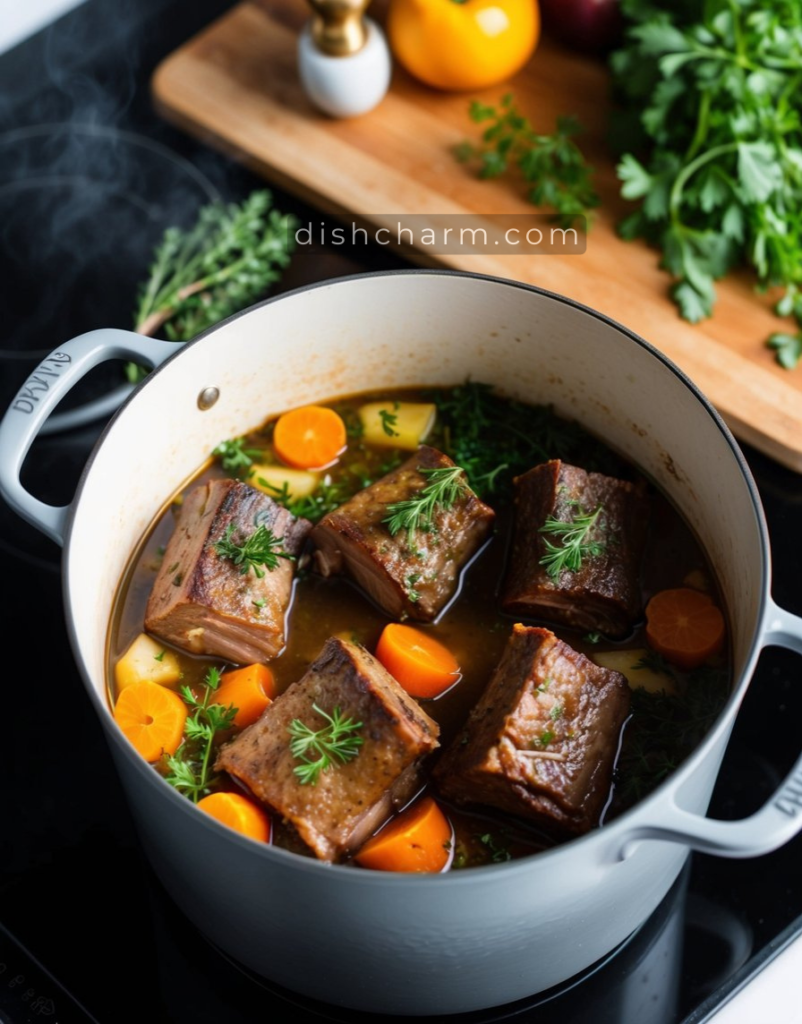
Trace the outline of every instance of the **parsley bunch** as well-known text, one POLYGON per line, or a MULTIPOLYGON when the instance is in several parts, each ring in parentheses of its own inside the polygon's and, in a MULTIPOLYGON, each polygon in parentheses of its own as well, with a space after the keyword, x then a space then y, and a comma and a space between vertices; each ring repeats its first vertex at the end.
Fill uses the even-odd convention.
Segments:
POLYGON ((473 100, 469 109, 469 117, 476 123, 492 122, 483 132, 480 147, 466 141, 455 148, 455 157, 464 162, 478 157, 480 178, 495 178, 506 172, 510 164, 517 166, 526 182, 530 184, 528 198, 534 205, 552 207, 561 225, 570 227, 575 218, 587 214, 588 209, 599 205, 599 199, 592 186, 591 171, 573 138, 582 130, 576 118, 566 116, 557 118, 555 134, 546 135, 535 132, 529 120, 518 111, 511 93, 502 98, 499 108, 473 100))
MULTIPOLYGON (((776 312, 802 319, 802 7, 794 0, 708 0, 704 4, 687 0, 622 0, 622 9, 630 24, 627 44, 610 59, 615 82, 626 109, 615 130, 624 154, 618 168, 624 198, 640 201, 640 208, 620 224, 624 238, 642 236, 663 250, 662 264, 676 279, 671 293, 683 317, 694 323, 711 315, 716 297, 714 282, 738 264, 747 263, 755 270, 760 288, 777 285, 785 289, 776 312)), ((774 335, 770 342, 782 364, 790 369, 802 356, 802 342, 793 335, 774 335)))

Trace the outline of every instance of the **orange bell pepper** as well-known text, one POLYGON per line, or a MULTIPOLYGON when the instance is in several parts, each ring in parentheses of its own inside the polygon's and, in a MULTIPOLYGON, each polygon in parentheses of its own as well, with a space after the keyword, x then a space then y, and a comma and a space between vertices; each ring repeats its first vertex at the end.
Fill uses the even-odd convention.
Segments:
POLYGON ((482 89, 504 81, 517 72, 529 59, 539 39, 540 21, 537 0, 391 0, 387 23, 388 38, 395 57, 413 75, 429 85, 448 91, 466 91, 482 89))

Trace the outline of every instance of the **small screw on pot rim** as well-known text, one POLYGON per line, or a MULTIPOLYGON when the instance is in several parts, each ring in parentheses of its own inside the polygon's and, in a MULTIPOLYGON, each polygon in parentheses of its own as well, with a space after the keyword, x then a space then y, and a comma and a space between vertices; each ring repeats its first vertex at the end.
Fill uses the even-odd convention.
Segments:
POLYGON ((218 387, 210 386, 202 390, 199 395, 197 401, 198 408, 202 411, 206 411, 212 408, 216 403, 220 396, 220 391, 218 387))

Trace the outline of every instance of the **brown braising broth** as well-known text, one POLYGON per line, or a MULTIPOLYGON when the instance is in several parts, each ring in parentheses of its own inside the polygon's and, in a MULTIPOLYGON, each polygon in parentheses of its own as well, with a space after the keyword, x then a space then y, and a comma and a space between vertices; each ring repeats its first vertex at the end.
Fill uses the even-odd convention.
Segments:
MULTIPOLYGON (((465 572, 460 592, 434 625, 418 627, 431 631, 455 656, 462 670, 460 682, 437 699, 420 702, 441 727, 440 747, 445 748, 464 721, 492 675, 516 619, 499 612, 498 599, 512 525, 511 499, 486 491, 480 496, 497 511, 496 533, 465 572)), ((712 724, 729 692, 729 665, 722 655, 712 665, 688 674, 672 669, 680 695, 634 693, 631 719, 625 728, 620 758, 605 819, 621 812, 652 789, 692 751, 712 724)), ((373 651, 388 617, 345 578, 322 579, 301 561, 287 623, 287 646, 270 664, 280 692, 300 678, 332 634, 356 641, 373 651)), ((208 463, 157 519, 134 556, 116 598, 109 643, 109 693, 114 705, 114 665, 143 628, 145 608, 160 563, 161 553, 173 530, 183 495, 206 479, 229 476, 216 461, 208 463)), ((720 607, 714 575, 695 537, 668 500, 652 486, 650 525, 642 572, 643 602, 660 589, 684 586, 688 578, 710 590, 720 607)), ((526 823, 490 810, 474 814, 452 808, 440 799, 455 830, 453 868, 509 859, 553 846, 555 842, 526 823)), ((406 389, 320 402, 336 409, 349 427, 349 445, 337 464, 327 471, 332 485, 344 482, 348 496, 403 462, 412 453, 367 444, 358 437, 356 409, 366 401, 432 401, 431 393, 406 389)), ((580 447, 569 461, 581 467, 635 479, 638 471, 605 448, 599 466, 600 443, 570 425, 580 447), (583 460, 584 436, 591 463, 583 460)), ((589 656, 605 650, 647 647, 642 624, 625 640, 614 643, 547 622, 526 619, 527 624, 546 625, 571 646, 589 656)), ((233 667, 217 659, 195 657, 177 649, 185 684, 198 689, 209 666, 233 667)), ((312 855, 290 830, 274 819, 273 843, 312 855)), ((439 420, 426 442, 454 456, 448 422, 439 420)), ((246 438, 255 447, 269 449, 273 420, 246 438)), ((220 778, 215 788, 236 790, 236 785, 228 777, 220 778)), ((531 466, 515 467, 518 473, 531 466)))

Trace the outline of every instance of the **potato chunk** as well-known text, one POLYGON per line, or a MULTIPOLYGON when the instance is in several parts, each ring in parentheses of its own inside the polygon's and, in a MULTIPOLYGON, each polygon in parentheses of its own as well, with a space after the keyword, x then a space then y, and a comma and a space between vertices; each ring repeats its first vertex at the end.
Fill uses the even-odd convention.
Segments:
POLYGON ((643 689, 651 693, 662 692, 674 696, 677 691, 675 680, 670 674, 639 664, 649 653, 645 648, 631 649, 594 652, 591 656, 593 661, 600 666, 620 673, 624 676, 632 689, 643 689))
POLYGON ((436 414, 436 405, 429 403, 415 403, 391 401, 367 403, 360 408, 359 413, 364 432, 364 440, 377 445, 388 446, 415 451, 428 435, 434 425, 436 414))
POLYGON ((147 681, 166 686, 174 685, 181 678, 181 669, 176 655, 145 633, 141 633, 133 642, 115 666, 115 676, 118 692, 133 683, 147 681))
POLYGON ((320 481, 320 473, 294 469, 279 465, 255 464, 247 481, 249 485, 267 494, 275 500, 281 495, 284 501, 284 490, 286 485, 286 496, 295 500, 309 496, 316 490, 320 481))

